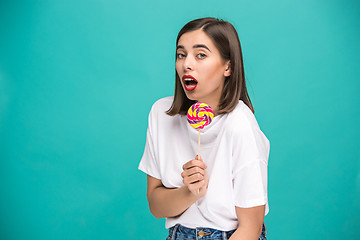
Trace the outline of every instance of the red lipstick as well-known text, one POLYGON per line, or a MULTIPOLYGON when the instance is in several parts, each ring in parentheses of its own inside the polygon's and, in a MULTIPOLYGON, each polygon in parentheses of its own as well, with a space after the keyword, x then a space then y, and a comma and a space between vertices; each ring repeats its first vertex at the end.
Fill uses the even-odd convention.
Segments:
POLYGON ((184 75, 182 78, 183 84, 185 88, 187 91, 191 91, 195 90, 195 87, 196 89, 198 83, 196 79, 193 76, 189 75, 184 75))

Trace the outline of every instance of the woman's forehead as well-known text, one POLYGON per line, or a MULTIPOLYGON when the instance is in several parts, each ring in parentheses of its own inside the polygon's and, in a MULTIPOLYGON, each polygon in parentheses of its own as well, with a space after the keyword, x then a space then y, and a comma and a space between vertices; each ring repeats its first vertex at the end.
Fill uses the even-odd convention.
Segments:
POLYGON ((199 29, 194 31, 184 33, 180 38, 178 42, 178 46, 181 46, 185 48, 192 48, 198 46, 204 45, 208 47, 210 50, 214 48, 215 47, 210 38, 203 30, 199 29))

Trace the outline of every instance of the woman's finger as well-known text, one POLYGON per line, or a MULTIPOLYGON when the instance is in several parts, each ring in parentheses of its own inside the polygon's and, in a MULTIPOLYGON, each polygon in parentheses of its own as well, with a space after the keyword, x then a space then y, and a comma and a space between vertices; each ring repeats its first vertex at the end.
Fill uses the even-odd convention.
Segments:
POLYGON ((183 180, 184 184, 188 185, 191 184, 195 183, 199 181, 204 180, 204 176, 202 174, 198 173, 194 174, 190 176, 184 178, 183 180))
POLYGON ((194 167, 190 168, 184 171, 184 177, 186 176, 190 176, 194 174, 199 173, 204 176, 205 174, 205 170, 201 169, 203 168, 197 167, 194 167))
POLYGON ((188 162, 183 165, 183 170, 184 170, 194 167, 199 167, 203 169, 206 169, 207 168, 206 164, 202 161, 198 160, 192 160, 188 162))
POLYGON ((198 195, 198 190, 206 186, 206 184, 205 180, 200 180, 202 181, 199 181, 193 184, 190 184, 188 187, 188 189, 196 195, 198 195))

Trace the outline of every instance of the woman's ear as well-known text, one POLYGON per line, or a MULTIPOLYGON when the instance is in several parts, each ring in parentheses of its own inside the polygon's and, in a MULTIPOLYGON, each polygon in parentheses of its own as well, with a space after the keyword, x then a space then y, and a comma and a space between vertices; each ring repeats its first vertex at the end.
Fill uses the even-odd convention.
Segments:
POLYGON ((231 74, 231 65, 230 61, 231 60, 227 61, 225 70, 224 75, 226 77, 230 76, 231 74))

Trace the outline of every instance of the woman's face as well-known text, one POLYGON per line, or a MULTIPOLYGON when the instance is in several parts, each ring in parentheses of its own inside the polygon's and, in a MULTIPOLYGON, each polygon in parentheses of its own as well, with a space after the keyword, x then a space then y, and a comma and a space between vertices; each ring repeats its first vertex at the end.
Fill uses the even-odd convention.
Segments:
POLYGON ((215 46, 212 41, 202 29, 197 30, 185 33, 181 36, 178 42, 176 56, 176 70, 186 95, 189 99, 206 103, 212 107, 215 112, 217 110, 225 80, 225 77, 230 76, 230 61, 224 61, 220 55, 219 51, 215 46))

